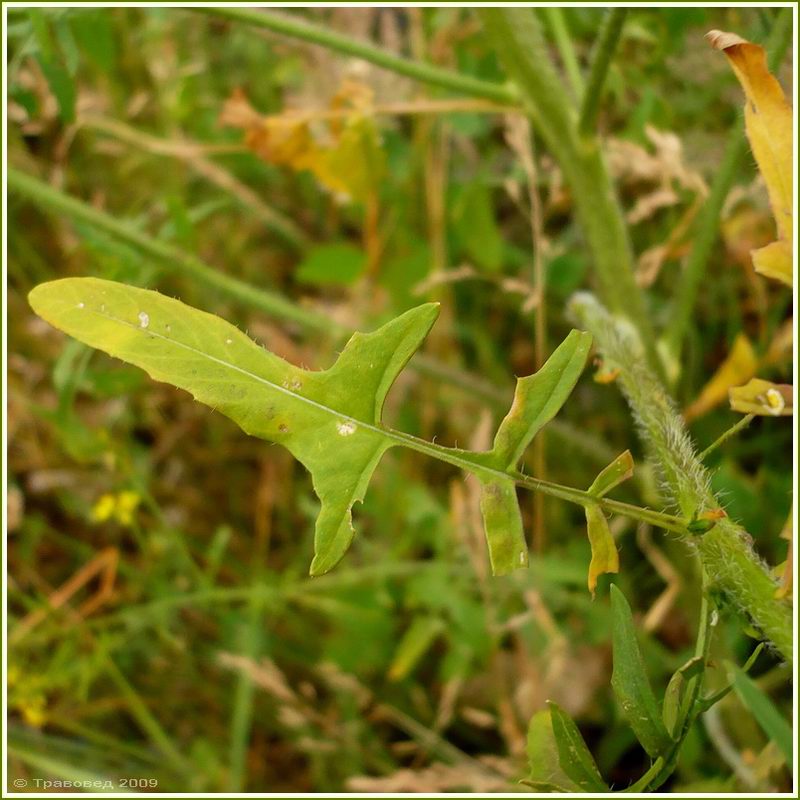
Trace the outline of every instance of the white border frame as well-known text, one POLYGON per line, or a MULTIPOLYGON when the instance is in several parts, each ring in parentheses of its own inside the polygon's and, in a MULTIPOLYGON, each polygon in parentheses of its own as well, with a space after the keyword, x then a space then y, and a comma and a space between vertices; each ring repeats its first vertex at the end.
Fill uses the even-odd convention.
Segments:
MULTIPOLYGON (((374 2, 361 4, 350 2, 260 2, 88 2, 84 3, 58 2, 6 2, 2 3, 3 57, 2 114, 2 335, 3 354, 2 395, 2 473, 6 483, 3 494, 7 496, 7 366, 8 362, 7 291, 7 101, 7 12, 8 8, 54 7, 99 8, 132 7, 159 7, 188 8, 207 5, 254 8, 385 7, 455 7, 455 3, 427 2, 398 2, 374 2)), ((583 8, 620 7, 670 8, 675 7, 768 7, 793 9, 793 109, 797 109, 798 89, 797 72, 798 6, 797 2, 632 2, 624 1, 607 3, 575 2, 527 2, 521 3, 461 2, 457 7, 571 6, 583 8)), ((156 797, 173 798, 232 797, 239 798, 262 797, 377 797, 368 793, 274 793, 262 792, 240 793, 115 793, 107 795, 101 792, 48 793, 46 797, 156 797)), ((796 175, 793 188, 794 218, 794 260, 795 272, 793 288, 794 321, 793 384, 798 388, 797 350, 800 321, 797 312, 798 288, 797 259, 798 237, 798 189, 796 175)), ((2 604, 2 722, 7 721, 7 581, 4 581, 2 604)), ((793 678, 793 740, 795 755, 798 750, 797 622, 798 618, 798 592, 796 586, 793 595, 793 607, 795 631, 793 678)), ((414 793, 377 794, 382 798, 418 798, 422 796, 449 798, 463 796, 492 798, 551 797, 541 793, 471 793, 467 795, 436 793, 425 795, 414 793)), ((690 796, 716 798, 798 798, 797 765, 796 761, 792 793, 704 793, 690 796)), ((35 792, 8 792, 7 725, 3 725, 2 747, 3 798, 28 798, 37 796, 35 792)), ((798 487, 798 416, 796 412, 793 418, 793 486, 798 487)), ((798 161, 798 122, 796 112, 793 116, 793 154, 796 174, 798 161)), ((645 794, 629 794, 628 797, 689 797, 685 794, 657 792, 645 794)), ((7 545, 7 503, 2 502, 2 527, 5 545, 7 545)), ((3 577, 7 576, 7 546, 3 546, 2 558, 3 577)), ((798 505, 796 496, 793 511, 793 526, 797 532, 798 505)), ((793 556, 794 573, 797 577, 798 549, 796 541, 793 556)), ((604 798, 604 794, 582 793, 569 796, 604 798)))

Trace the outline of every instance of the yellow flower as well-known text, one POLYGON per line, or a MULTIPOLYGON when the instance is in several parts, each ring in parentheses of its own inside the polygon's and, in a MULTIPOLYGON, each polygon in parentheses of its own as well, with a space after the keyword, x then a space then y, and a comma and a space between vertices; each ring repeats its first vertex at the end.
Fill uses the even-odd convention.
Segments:
POLYGON ((105 494, 100 497, 93 507, 90 513, 90 519, 94 522, 104 522, 112 519, 124 526, 132 526, 134 519, 134 513, 142 498, 137 492, 130 490, 125 490, 115 494, 105 494))

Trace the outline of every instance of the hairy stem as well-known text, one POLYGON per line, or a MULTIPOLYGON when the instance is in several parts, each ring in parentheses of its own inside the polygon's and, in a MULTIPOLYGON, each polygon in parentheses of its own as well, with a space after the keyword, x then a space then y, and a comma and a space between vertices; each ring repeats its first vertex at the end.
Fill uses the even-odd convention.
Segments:
POLYGON ((419 81, 473 96, 504 103, 513 103, 518 99, 510 88, 461 74, 453 71, 405 58, 370 43, 351 38, 327 28, 307 22, 295 16, 247 8, 229 7, 197 6, 191 10, 256 26, 322 46, 332 50, 364 60, 386 69, 419 81))
POLYGON ((615 7, 607 11, 592 54, 588 81, 582 97, 582 102, 579 117, 579 131, 582 136, 588 136, 594 133, 605 81, 609 67, 620 37, 627 12, 627 8, 615 7))
POLYGON ((715 450, 723 444, 730 438, 749 426, 755 415, 751 414, 747 414, 735 423, 724 432, 710 445, 703 451, 699 454, 699 459, 703 461, 715 450))
MULTIPOLYGON (((737 117, 728 137, 721 164, 714 174, 710 192, 697 221, 691 251, 680 278, 666 335, 668 349, 676 363, 680 356, 684 340, 694 313, 699 289, 713 248, 718 238, 720 217, 723 205, 737 176, 741 173, 747 143, 741 118, 737 117)), ((792 12, 790 8, 781 9, 767 47, 769 68, 774 72, 782 61, 792 40, 792 12)))
MULTIPOLYGON (((576 295, 570 303, 572 314, 594 334, 596 342, 609 368, 619 370, 618 382, 631 408, 653 462, 660 471, 665 491, 686 519, 704 511, 718 509, 721 504, 712 492, 708 473, 695 451, 682 418, 648 366, 636 332, 626 320, 613 317, 589 294, 576 295)), ((774 597, 777 585, 754 552, 750 536, 738 525, 728 518, 722 518, 711 530, 699 536, 685 536, 686 541, 698 551, 712 589, 723 595, 741 612, 747 615, 789 663, 792 659, 793 631, 791 605, 774 597)))

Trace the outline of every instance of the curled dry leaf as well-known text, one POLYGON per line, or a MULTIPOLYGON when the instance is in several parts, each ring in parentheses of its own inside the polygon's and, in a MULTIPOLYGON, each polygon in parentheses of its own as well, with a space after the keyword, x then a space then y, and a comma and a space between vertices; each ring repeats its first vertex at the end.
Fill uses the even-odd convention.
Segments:
POLYGON ((752 378, 747 384, 733 388, 728 392, 732 410, 742 413, 764 416, 791 416, 793 412, 793 386, 784 384, 777 384, 757 378, 752 378))
POLYGON ((778 233, 778 240, 752 253, 755 269, 762 274, 791 286, 793 281, 792 232, 793 210, 792 200, 793 188, 792 110, 778 81, 769 71, 764 50, 761 46, 748 42, 735 34, 714 30, 705 35, 711 46, 724 52, 746 95, 745 112, 745 123, 747 135, 760 171, 766 183, 778 233))
POLYGON ((322 186, 334 193, 359 202, 365 202, 377 188, 384 172, 385 156, 381 147, 379 133, 373 117, 372 90, 358 81, 349 80, 344 82, 326 110, 286 110, 279 114, 262 116, 251 105, 241 90, 236 90, 224 106, 220 118, 221 124, 245 130, 245 144, 265 161, 297 171, 310 171, 322 186))

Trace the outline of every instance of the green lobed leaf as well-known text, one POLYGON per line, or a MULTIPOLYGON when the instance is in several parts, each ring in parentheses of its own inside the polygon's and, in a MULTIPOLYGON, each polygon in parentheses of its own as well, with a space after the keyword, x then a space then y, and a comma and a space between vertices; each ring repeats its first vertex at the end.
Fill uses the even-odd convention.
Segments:
POLYGON ((783 755, 790 773, 793 771, 793 743, 791 726, 783 717, 770 699, 746 673, 735 665, 728 663, 727 668, 735 691, 746 708, 752 713, 759 725, 770 740, 775 742, 783 755))
MULTIPOLYGON (((490 462, 502 472, 514 469, 536 433, 555 416, 573 389, 585 365, 591 344, 591 335, 573 330, 559 346, 536 374, 518 380, 512 407, 498 429, 493 448, 489 453, 490 462)), ((519 507, 513 480, 482 480, 480 505, 483 517, 493 574, 501 575, 528 566, 528 554, 519 507)))
POLYGON ((575 722, 557 704, 549 702, 553 732, 556 742, 561 770, 585 792, 609 792, 608 788, 603 780, 598 768, 575 722))
POLYGON ((612 585, 610 590, 613 624, 613 660, 612 687, 627 719, 646 752, 654 758, 667 750, 671 741, 661 717, 660 710, 646 673, 644 662, 637 639, 632 614, 626 598, 616 586, 612 585))
POLYGON ((81 341, 146 370, 150 376, 188 391, 197 399, 235 420, 246 433, 284 445, 309 470, 321 507, 316 525, 312 575, 322 574, 336 565, 348 548, 354 535, 351 510, 355 502, 363 500, 369 481, 383 453, 395 444, 437 451, 442 459, 475 473, 482 485, 481 503, 493 572, 500 575, 529 564, 511 463, 506 463, 504 448, 515 434, 520 438, 516 447, 520 454, 533 435, 557 412, 576 382, 588 354, 589 337, 574 330, 535 377, 519 379, 516 401, 499 432, 500 447, 487 452, 462 451, 419 442, 381 425, 382 406, 389 388, 429 331, 439 311, 436 303, 414 308, 370 334, 355 333, 333 366, 321 372, 312 372, 294 366, 263 349, 229 323, 154 292, 94 278, 72 278, 36 286, 28 298, 38 315, 81 341))
POLYGON ((237 422, 247 433, 284 445, 310 472, 321 506, 315 529, 315 555, 310 569, 313 576, 329 571, 342 557, 354 537, 350 511, 355 502, 362 500, 372 474, 384 452, 402 439, 389 437, 379 423, 384 400, 394 380, 426 336, 438 314, 438 304, 425 304, 409 311, 370 334, 354 334, 332 368, 318 373, 297 368, 261 347, 236 328, 221 319, 154 292, 95 278, 75 278, 48 282, 37 287, 28 295, 32 307, 42 318, 81 341, 144 369, 152 378, 175 385, 237 422))
POLYGON ((537 373, 518 379, 513 403, 510 411, 501 424, 496 435, 492 452, 498 463, 507 468, 516 466, 522 455, 536 434, 556 415, 571 393, 586 364, 592 341, 591 334, 573 329, 537 373))

